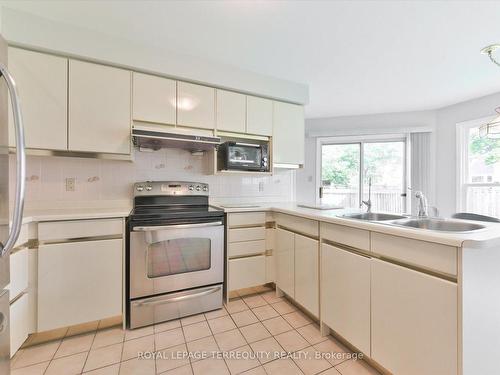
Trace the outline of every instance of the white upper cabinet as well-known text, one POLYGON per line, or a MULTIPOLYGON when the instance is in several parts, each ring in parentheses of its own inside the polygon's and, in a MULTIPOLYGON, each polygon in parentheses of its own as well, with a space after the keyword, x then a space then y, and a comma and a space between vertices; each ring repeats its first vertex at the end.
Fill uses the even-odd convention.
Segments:
POLYGON ((131 72, 122 69, 74 60, 70 60, 69 65, 69 150, 74 151, 96 152, 122 154, 130 154, 131 150, 131 72))
MULTIPOLYGON (((20 98, 25 129, 25 137, 26 147, 38 149, 67 150, 67 70, 68 59, 41 53, 10 47, 8 51, 8 65, 17 85, 20 98)), ((9 102, 9 147, 15 147, 15 138, 11 108, 9 102)))
POLYGON ((245 95, 229 91, 216 89, 217 97, 217 131, 225 131, 239 133, 245 133, 246 127, 246 99, 245 95))
POLYGON ((177 86, 177 125, 182 126, 214 130, 215 128, 215 89, 210 87, 178 81, 177 86))
POLYGON ((268 136, 272 136, 273 130, 273 102, 272 100, 251 96, 247 96, 246 133, 250 134, 268 136))
POLYGON ((176 81, 156 76, 133 72, 133 119, 139 121, 176 125, 176 81))
POLYGON ((273 161, 275 164, 304 165, 304 142, 305 136, 303 107, 304 106, 274 101, 274 108, 273 145, 273 161))

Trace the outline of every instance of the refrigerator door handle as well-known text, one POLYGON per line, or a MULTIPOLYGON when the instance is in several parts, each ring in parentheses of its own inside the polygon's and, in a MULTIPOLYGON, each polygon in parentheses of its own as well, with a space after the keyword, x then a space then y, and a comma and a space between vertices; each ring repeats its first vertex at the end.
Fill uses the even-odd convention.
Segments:
POLYGON ((5 244, 0 243, 0 258, 11 250, 18 238, 21 230, 25 195, 26 156, 25 148, 24 131, 19 97, 17 91, 15 82, 8 70, 6 66, 0 63, 0 74, 6 81, 12 105, 12 111, 15 129, 16 145, 16 158, 17 162, 16 175, 17 177, 15 195, 14 210, 11 229, 7 240, 5 244))

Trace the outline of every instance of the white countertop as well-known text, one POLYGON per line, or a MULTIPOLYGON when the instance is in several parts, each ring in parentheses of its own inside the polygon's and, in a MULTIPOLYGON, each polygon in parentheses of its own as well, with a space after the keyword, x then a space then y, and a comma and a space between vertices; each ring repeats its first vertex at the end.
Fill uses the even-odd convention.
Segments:
POLYGON ((68 220, 91 219, 113 218, 120 217, 127 217, 131 211, 131 207, 127 207, 98 208, 65 208, 43 209, 25 209, 23 217, 23 224, 34 222, 55 221, 68 220))
POLYGON ((373 222, 346 218, 341 216, 347 213, 360 212, 360 210, 352 209, 337 209, 325 210, 299 207, 296 202, 256 203, 242 203, 242 205, 247 204, 253 207, 235 207, 237 204, 232 204, 230 208, 223 207, 223 203, 216 203, 212 202, 211 204, 220 208, 227 212, 243 212, 270 211, 293 215, 315 220, 342 225, 393 235, 414 239, 460 247, 465 247, 478 248, 483 247, 498 246, 500 251, 500 223, 490 223, 480 222, 487 228, 472 232, 445 232, 430 230, 409 228, 396 226, 381 222, 373 222))

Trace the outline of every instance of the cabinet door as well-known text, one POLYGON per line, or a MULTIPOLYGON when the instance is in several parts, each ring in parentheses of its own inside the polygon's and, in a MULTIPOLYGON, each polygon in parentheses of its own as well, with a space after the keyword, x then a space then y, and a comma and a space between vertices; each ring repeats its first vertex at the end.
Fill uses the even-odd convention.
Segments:
POLYGON ((385 262, 372 259, 371 268, 372 281, 371 290, 372 311, 371 316, 372 342, 372 358, 393 373, 409 375, 430 374, 450 375, 457 374, 457 284, 385 262))
POLYGON ((10 305, 10 356, 12 357, 25 341, 28 338, 30 322, 29 321, 29 299, 28 294, 24 294, 10 305))
POLYGON ((294 281, 295 295, 295 300, 315 316, 319 317, 319 241, 301 235, 295 234, 295 277, 294 281))
POLYGON ((156 76, 133 72, 133 119, 139 121, 168 124, 176 125, 176 81, 156 76))
POLYGON ((74 60, 70 60, 69 65, 69 150, 74 151, 97 152, 107 153, 127 154, 131 153, 131 73, 126 70, 74 60))
POLYGON ((122 314, 122 239, 52 244, 39 246, 38 257, 38 331, 43 331, 102 319, 122 314))
POLYGON ((275 233, 275 256, 276 284, 281 290, 294 299, 294 233, 283 229, 278 228, 275 233))
POLYGON ((273 130, 273 101, 268 99, 260 98, 251 96, 247 96, 247 108, 246 129, 246 133, 267 136, 272 136, 273 130))
POLYGON ((20 295, 24 291, 26 291, 28 287, 29 277, 28 249, 24 248, 11 254, 9 258, 10 264, 10 284, 9 288, 11 301, 20 295))
POLYGON ((322 244, 322 290, 321 305, 323 322, 368 356, 370 355, 370 258, 348 252, 327 244, 322 244))
POLYGON ((303 107, 298 105, 274 101, 274 108, 273 141, 273 162, 281 164, 304 165, 304 142, 305 138, 304 121, 304 116, 303 107))
POLYGON ((215 126, 215 89, 208 87, 179 81, 177 84, 177 125, 182 126, 214 130, 215 126))
POLYGON ((233 92, 222 90, 216 90, 217 94, 217 130, 240 133, 245 133, 246 127, 246 99, 245 95, 233 92))
MULTIPOLYGON (((16 82, 22 106, 22 113, 24 122, 26 147, 38 149, 67 150, 67 85, 68 59, 41 53, 10 47, 8 51, 8 62, 9 68, 16 82)), ((9 147, 15 147, 15 136, 11 106, 9 102, 9 147)))

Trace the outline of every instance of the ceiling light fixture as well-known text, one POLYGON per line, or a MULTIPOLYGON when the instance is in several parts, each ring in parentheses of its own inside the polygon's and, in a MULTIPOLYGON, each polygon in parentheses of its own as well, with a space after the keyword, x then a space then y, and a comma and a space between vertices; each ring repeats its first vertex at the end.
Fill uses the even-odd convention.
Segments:
POLYGON ((493 56, 493 52, 498 49, 500 49, 500 44, 493 44, 481 49, 481 51, 482 54, 487 54, 490 60, 495 64, 499 66, 500 66, 500 62, 496 60, 493 56))
POLYGON ((479 128, 479 135, 483 137, 486 137, 496 139, 500 139, 500 107, 496 109, 497 115, 497 116, 487 123, 479 128))

